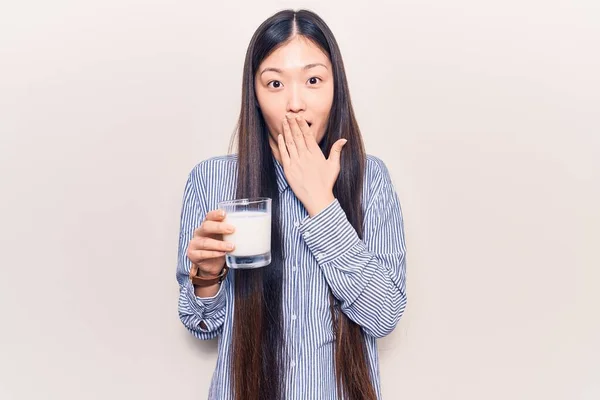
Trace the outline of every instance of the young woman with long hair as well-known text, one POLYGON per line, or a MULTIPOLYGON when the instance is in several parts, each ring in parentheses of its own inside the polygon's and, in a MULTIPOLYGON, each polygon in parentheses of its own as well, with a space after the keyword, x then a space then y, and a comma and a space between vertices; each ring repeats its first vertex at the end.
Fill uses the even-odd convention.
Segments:
POLYGON ((258 27, 250 42, 244 63, 241 109, 234 142, 238 152, 205 160, 193 168, 185 186, 181 219, 177 279, 180 286, 179 315, 184 325, 199 339, 219 338, 217 364, 212 379, 209 399, 259 400, 326 399, 373 400, 381 398, 376 340, 392 332, 405 309, 405 246, 401 206, 384 162, 366 153, 352 106, 340 49, 329 27, 314 12, 286 10, 271 16, 258 27), (264 268, 227 270, 224 256, 233 249, 222 237, 234 228, 224 222, 224 212, 216 207, 221 200, 264 197, 272 198, 272 262, 264 268), (194 276, 213 282, 206 286, 192 283, 194 276))

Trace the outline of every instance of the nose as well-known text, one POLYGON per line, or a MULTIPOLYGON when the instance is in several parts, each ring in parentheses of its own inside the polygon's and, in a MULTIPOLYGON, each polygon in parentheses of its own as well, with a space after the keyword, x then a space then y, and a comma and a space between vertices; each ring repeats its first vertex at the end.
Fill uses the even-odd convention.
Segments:
POLYGON ((302 89, 296 85, 292 85, 292 86, 288 92, 288 97, 286 110, 289 112, 298 113, 302 111, 305 111, 306 107, 305 101, 303 96, 302 89))

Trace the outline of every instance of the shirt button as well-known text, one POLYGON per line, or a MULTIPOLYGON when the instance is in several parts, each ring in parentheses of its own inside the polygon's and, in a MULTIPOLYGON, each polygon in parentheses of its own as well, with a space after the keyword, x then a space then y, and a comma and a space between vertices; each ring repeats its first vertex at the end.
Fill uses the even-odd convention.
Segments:
POLYGON ((304 237, 307 238, 309 238, 311 234, 309 233, 311 232, 307 231, 304 233, 304 237))
POLYGON ((297 220, 294 224, 295 227, 299 227, 300 225, 300 224, 297 220))
POLYGON ((290 365, 293 369, 294 368, 296 364, 295 361, 291 361, 290 365))
POLYGON ((292 320, 296 320, 297 316, 296 315, 292 315, 291 318, 292 320))

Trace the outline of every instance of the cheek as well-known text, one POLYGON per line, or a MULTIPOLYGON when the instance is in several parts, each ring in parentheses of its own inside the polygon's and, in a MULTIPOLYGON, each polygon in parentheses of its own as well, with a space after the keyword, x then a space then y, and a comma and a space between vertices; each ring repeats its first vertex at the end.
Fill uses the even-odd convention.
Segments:
POLYGON ((319 141, 323 138, 325 134, 325 130, 327 127, 333 101, 333 93, 329 96, 321 96, 318 102, 315 103, 315 115, 319 121, 319 125, 318 130, 319 131, 315 132, 317 141, 319 141))
POLYGON ((333 101, 333 89, 331 88, 328 90, 324 90, 314 97, 311 105, 313 109, 313 115, 323 122, 325 122, 331 110, 332 105, 333 101))
POLYGON ((259 100, 260 110, 265 121, 271 133, 276 135, 282 131, 281 120, 285 114, 285 110, 282 110, 280 106, 281 102, 268 96, 266 98, 259 96, 257 96, 259 100))

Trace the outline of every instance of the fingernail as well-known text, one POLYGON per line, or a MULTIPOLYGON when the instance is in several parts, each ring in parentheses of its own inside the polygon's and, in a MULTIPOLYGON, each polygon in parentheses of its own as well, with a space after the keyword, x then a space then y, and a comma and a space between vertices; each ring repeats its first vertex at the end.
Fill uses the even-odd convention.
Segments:
POLYGON ((225 217, 225 212, 224 210, 220 210, 219 215, 221 217, 225 217))
POLYGON ((226 246, 228 250, 233 250, 234 246, 232 245, 234 244, 228 243, 226 246))

